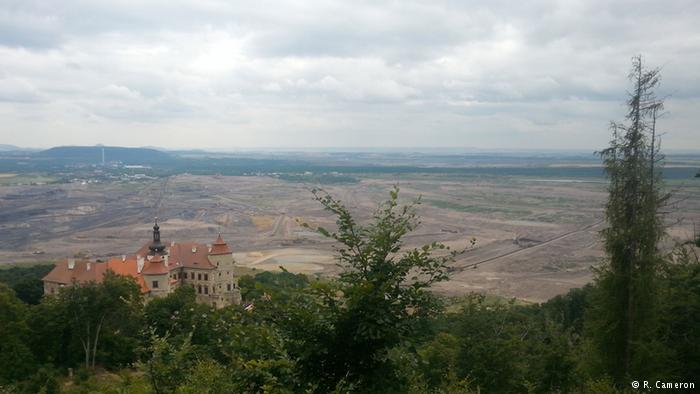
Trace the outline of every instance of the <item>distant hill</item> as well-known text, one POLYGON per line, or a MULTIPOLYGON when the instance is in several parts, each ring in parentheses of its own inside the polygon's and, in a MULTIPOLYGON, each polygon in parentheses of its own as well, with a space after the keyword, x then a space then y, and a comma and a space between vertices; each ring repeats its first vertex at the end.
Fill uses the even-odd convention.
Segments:
POLYGON ((105 162, 120 162, 126 164, 150 164, 167 162, 174 158, 169 154, 155 149, 147 148, 137 148, 104 146, 62 146, 48 149, 37 153, 38 157, 51 159, 64 162, 76 163, 93 164, 101 163, 104 149, 105 162))
POLYGON ((0 151, 3 155, 7 154, 14 155, 18 155, 41 151, 36 148, 31 148, 21 147, 13 145, 7 144, 0 144, 0 151))
POLYGON ((4 144, 0 144, 0 151, 12 151, 19 150, 22 149, 18 147, 13 145, 4 144))

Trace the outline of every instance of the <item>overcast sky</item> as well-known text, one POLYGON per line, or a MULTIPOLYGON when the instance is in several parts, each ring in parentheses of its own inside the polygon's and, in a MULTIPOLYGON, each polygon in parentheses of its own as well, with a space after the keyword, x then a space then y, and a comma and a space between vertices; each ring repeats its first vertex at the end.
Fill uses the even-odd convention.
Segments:
POLYGON ((118 1, 0 0, 0 143, 32 147, 98 144, 184 148, 303 147, 437 147, 598 149, 609 141, 608 121, 622 119, 630 58, 641 52, 649 65, 663 67, 660 95, 668 95, 666 117, 661 123, 666 148, 700 149, 700 1, 548 1, 316 1, 118 1))

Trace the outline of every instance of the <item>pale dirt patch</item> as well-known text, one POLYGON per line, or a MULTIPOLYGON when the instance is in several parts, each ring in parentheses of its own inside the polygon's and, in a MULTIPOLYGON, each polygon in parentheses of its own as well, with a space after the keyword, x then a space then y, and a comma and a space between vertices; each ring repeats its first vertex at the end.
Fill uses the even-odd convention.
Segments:
POLYGON ((280 249, 234 254, 238 265, 249 268, 254 268, 262 270, 267 270, 280 271, 279 267, 282 266, 290 272, 299 273, 322 273, 336 270, 335 261, 332 254, 322 251, 309 249, 293 248, 280 249))
POLYGON ((97 211, 97 209, 95 206, 87 205, 83 205, 81 206, 77 206, 73 208, 63 211, 62 214, 67 215, 84 215, 91 214, 97 211))
POLYGON ((0 178, 11 178, 17 176, 17 174, 11 173, 0 173, 0 178))
POLYGON ((214 222, 222 226, 228 226, 232 224, 235 220, 232 214, 227 213, 222 215, 217 216, 214 222))
MULTIPOLYGON (((161 229, 166 228, 170 230, 180 230, 196 228, 200 229, 213 228, 212 224, 203 221, 193 220, 169 219, 163 222, 159 222, 161 229)), ((152 229, 152 223, 146 226, 147 231, 152 229)))
POLYGON ((272 229, 276 221, 276 217, 268 215, 255 215, 251 217, 251 221, 258 231, 268 231, 272 229))
POLYGON ((278 263, 275 261, 271 261, 256 265, 255 268, 257 269, 269 271, 281 271, 280 267, 284 267, 284 269, 290 272, 297 273, 311 274, 312 273, 321 273, 325 270, 324 266, 316 264, 304 263, 278 263))
POLYGON ((700 225, 696 225, 694 229, 693 224, 686 224, 668 229, 667 230, 667 235, 675 241, 681 242, 694 239, 692 238, 700 232, 700 225))

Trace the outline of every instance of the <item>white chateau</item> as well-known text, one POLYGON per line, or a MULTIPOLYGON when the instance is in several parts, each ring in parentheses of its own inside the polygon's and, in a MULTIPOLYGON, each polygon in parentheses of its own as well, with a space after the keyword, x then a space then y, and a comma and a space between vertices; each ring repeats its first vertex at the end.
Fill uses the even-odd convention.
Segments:
POLYGON ((106 272, 111 271, 116 274, 134 277, 147 299, 165 296, 181 286, 192 286, 195 290, 197 302, 219 308, 233 304, 240 304, 241 297, 237 278, 234 274, 235 261, 231 250, 220 234, 216 240, 210 245, 189 242, 181 243, 163 243, 160 239, 160 229, 156 220, 153 230, 153 240, 145 244, 133 255, 123 255, 119 258, 112 258, 105 262, 70 259, 59 261, 55 267, 43 280, 45 294, 55 294, 61 287, 90 282, 101 282, 106 272))

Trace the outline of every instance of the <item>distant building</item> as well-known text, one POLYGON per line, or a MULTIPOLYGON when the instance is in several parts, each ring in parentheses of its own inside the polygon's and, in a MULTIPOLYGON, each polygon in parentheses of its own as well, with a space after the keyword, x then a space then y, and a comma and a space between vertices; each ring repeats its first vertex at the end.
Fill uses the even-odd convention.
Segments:
POLYGON ((159 227, 156 220, 153 230, 153 241, 145 244, 133 255, 126 255, 103 262, 69 259, 58 262, 53 270, 43 278, 45 294, 56 294, 62 287, 91 282, 101 282, 106 272, 110 270, 117 274, 135 278, 146 298, 161 297, 170 293, 180 286, 192 286, 195 290, 197 302, 219 308, 233 304, 240 304, 241 296, 234 270, 235 261, 231 250, 220 234, 211 246, 195 243, 161 243, 159 227))

